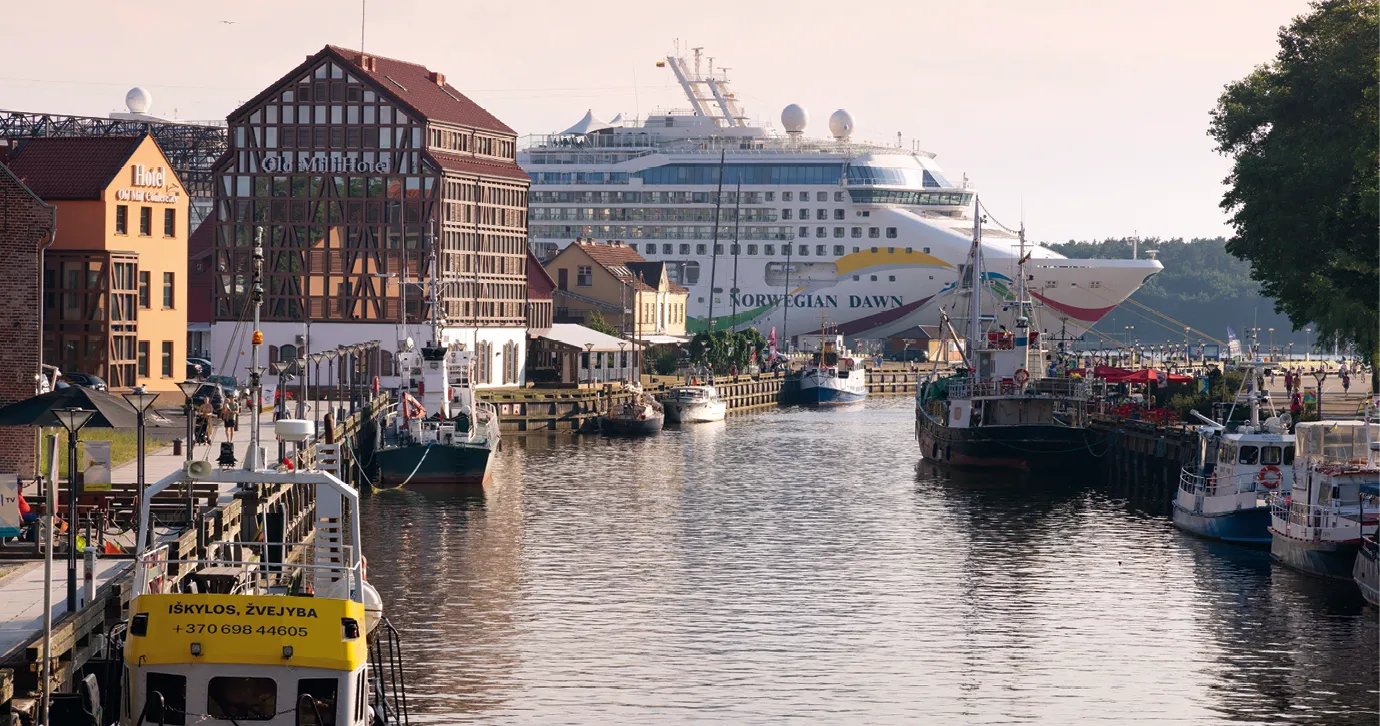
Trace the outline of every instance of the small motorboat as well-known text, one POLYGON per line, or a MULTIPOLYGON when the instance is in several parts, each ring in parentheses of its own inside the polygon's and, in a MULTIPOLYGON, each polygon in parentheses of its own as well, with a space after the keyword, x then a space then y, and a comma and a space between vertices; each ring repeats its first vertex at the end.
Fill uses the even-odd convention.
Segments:
POLYGON ((615 404, 604 414, 599 417, 599 424, 602 432, 609 435, 634 436, 648 436, 660 432, 664 425, 665 413, 662 405, 639 388, 631 388, 631 396, 628 400, 615 404))
POLYGON ((673 422, 692 423, 723 421, 726 417, 727 403, 719 398, 716 387, 709 385, 688 385, 674 387, 668 391, 663 401, 666 418, 673 422))

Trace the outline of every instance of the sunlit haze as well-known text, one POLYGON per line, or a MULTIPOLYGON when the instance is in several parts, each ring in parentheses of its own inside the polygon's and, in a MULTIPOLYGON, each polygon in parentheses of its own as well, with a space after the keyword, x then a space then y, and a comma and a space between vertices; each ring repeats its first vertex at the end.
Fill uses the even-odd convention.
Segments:
MULTIPOLYGON (((846 107, 858 122, 854 139, 919 146, 934 153, 952 180, 966 174, 1000 222, 1014 226, 1023 214, 1034 239, 1054 241, 1122 236, 1210 236, 1230 234, 1219 201, 1229 162, 1215 153, 1206 132, 1210 111, 1223 85, 1274 57, 1277 28, 1307 9, 1304 0, 1171 1, 1148 4, 1092 1, 843 4, 805 0, 787 3, 456 3, 416 0, 373 0, 365 10, 365 46, 370 52, 426 64, 522 134, 563 130, 590 109, 602 119, 686 105, 668 70, 653 65, 675 47, 698 47, 724 67, 749 115, 779 126, 779 109, 794 101, 811 111, 810 133, 824 135, 827 116, 846 107)), ((77 0, 65 3, 23 3, 6 8, 7 44, 9 63, 0 74, 0 108, 87 115, 123 110, 124 91, 137 84, 153 92, 152 114, 193 120, 220 118, 327 43, 354 48, 360 45, 360 4, 333 0, 199 2, 170 7, 143 3, 77 0)))

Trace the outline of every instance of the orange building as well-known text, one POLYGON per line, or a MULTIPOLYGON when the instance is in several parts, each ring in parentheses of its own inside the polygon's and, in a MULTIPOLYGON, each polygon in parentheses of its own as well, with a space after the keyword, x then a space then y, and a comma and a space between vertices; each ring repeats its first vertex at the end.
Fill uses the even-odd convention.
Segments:
POLYGON ((188 197, 156 141, 146 135, 138 137, 92 137, 36 138, 23 141, 7 160, 11 171, 47 203, 56 207, 57 233, 44 261, 44 360, 64 371, 92 374, 104 379, 112 390, 126 390, 141 384, 156 392, 176 392, 176 382, 186 379, 188 232, 188 197))

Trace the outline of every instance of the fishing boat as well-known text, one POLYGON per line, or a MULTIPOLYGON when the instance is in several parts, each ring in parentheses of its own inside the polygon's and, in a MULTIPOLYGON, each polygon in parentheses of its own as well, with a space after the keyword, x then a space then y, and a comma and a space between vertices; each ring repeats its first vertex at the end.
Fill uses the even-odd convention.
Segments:
POLYGON ((725 420, 727 408, 726 402, 719 398, 716 387, 712 385, 688 385, 674 387, 669 390, 662 400, 666 418, 673 422, 690 423, 713 422, 725 420))
MULTIPOLYGON (((345 724, 360 726, 408 723, 397 634, 384 616, 380 595, 366 580, 357 491, 332 473, 309 465, 272 471, 263 464, 256 415, 243 470, 218 469, 206 461, 193 461, 142 491, 129 616, 124 630, 122 684, 117 687, 120 725, 258 722, 274 726, 345 724), (246 493, 243 517, 225 526, 240 528, 242 541, 219 543, 200 551, 155 544, 150 504, 158 493, 194 484, 211 482, 246 493), (310 537, 293 539, 297 526, 269 527, 268 512, 258 510, 260 498, 287 488, 314 505, 310 537)), ((315 422, 285 418, 274 423, 278 438, 300 449, 314 434, 315 422)), ((256 400, 262 397, 258 305, 255 309, 250 386, 256 400)), ((255 302, 261 301, 261 250, 255 247, 255 302)))
POLYGON ((398 357, 402 372, 397 404, 386 424, 375 456, 378 467, 378 485, 382 488, 415 487, 484 487, 491 479, 493 458, 501 442, 497 412, 492 404, 479 400, 474 387, 474 363, 472 350, 464 350, 461 344, 439 345, 442 335, 434 286, 432 290, 433 342, 418 348, 411 339, 401 342, 398 357))
POLYGON ((663 406, 639 387, 633 386, 629 388, 631 395, 627 400, 613 404, 607 412, 599 417, 600 430, 605 434, 619 436, 649 436, 660 432, 664 425, 665 417, 663 406))
POLYGON ((822 323, 818 348, 801 371, 799 381, 799 402, 810 406, 827 406, 863 402, 867 396, 866 371, 862 361, 850 353, 843 345, 843 336, 833 332, 835 328, 822 323))
MULTIPOLYGON (((962 365, 945 376, 937 359, 916 395, 915 437, 925 458, 951 467, 1005 469, 1036 473, 1074 469, 1091 463, 1087 407, 1088 387, 1082 379, 1045 376, 1047 359, 1034 304, 1025 285, 1028 275, 1018 272, 1014 301, 1002 301, 989 290, 991 280, 985 273, 981 224, 974 222, 972 243, 964 275, 941 314, 941 350, 949 350, 950 341, 961 340, 962 365), (960 339, 948 310, 956 309, 968 332, 960 339), (1001 319, 1010 319, 1015 329, 1007 330, 1001 319)), ((1030 256, 1022 254, 1017 265, 1022 271, 1030 256)), ((1024 229, 1018 235, 1024 249, 1024 229)))
POLYGON ((1273 559, 1302 572, 1334 579, 1352 580, 1364 533, 1373 533, 1380 518, 1380 452, 1371 434, 1372 425, 1368 408, 1367 420, 1306 422, 1295 427, 1297 453, 1293 469, 1292 492, 1271 495, 1271 552, 1273 559))
MULTIPOLYGON (((1249 418, 1241 425, 1218 422, 1195 413, 1206 424, 1198 428, 1197 463, 1183 469, 1173 505, 1173 522, 1179 529, 1204 537, 1238 543, 1267 546, 1271 543, 1269 494, 1287 493, 1292 487, 1295 456, 1295 435, 1288 433, 1290 422, 1288 414, 1275 415, 1260 369, 1251 367, 1244 378, 1236 402, 1249 406, 1249 418), (1261 420, 1261 407, 1267 407, 1270 417, 1261 420)), ((1230 423, 1236 404, 1223 419, 1230 423)))
POLYGON ((1365 599, 1372 605, 1380 608, 1380 545, 1375 534, 1364 535, 1353 569, 1353 578, 1365 599))

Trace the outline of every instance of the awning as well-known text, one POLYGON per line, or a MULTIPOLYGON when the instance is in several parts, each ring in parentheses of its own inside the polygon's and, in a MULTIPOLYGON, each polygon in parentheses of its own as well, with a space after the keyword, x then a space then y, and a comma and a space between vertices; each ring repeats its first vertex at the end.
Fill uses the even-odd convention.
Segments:
POLYGON ((529 330, 529 337, 548 340, 583 351, 611 352, 632 349, 632 344, 628 341, 602 333, 582 325, 566 323, 557 323, 548 328, 529 330), (585 346, 593 344, 589 349, 585 346))
POLYGON ((642 336, 637 340, 643 344, 660 345, 667 344, 674 345, 687 343, 690 339, 687 337, 680 337, 668 335, 650 335, 646 336, 642 336))
POLYGON ((592 110, 589 110, 581 120, 569 128, 560 133, 563 135, 572 135, 585 134, 604 129, 610 128, 610 124, 603 122, 592 115, 592 110))
POLYGON ((207 322, 188 322, 188 332, 211 332, 211 323, 207 322))

